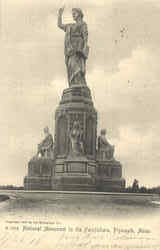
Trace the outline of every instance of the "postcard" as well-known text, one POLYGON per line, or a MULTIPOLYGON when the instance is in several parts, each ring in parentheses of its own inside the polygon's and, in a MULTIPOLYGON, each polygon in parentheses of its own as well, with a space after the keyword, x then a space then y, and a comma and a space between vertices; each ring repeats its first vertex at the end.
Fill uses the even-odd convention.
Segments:
POLYGON ((83 250, 120 250, 135 250, 139 249, 154 250, 160 250, 160 239, 159 235, 160 227, 160 185, 159 152, 160 144, 159 133, 160 59, 158 24, 160 20, 160 3, 153 0, 132 1, 124 0, 88 0, 84 1, 76 0, 33 0, 0 0, 0 48, 1 52, 0 67, 0 100, 1 120, 0 124, 1 140, 0 210, 1 217, 0 230, 0 250, 54 250, 83 250))

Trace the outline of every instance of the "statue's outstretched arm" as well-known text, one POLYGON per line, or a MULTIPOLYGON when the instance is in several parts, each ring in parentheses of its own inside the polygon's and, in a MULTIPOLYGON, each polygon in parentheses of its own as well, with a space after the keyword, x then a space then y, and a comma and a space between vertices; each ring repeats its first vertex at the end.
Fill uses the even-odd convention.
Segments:
POLYGON ((62 14, 63 16, 64 7, 62 8, 60 8, 58 12, 58 21, 57 26, 65 31, 66 25, 65 26, 62 22, 62 14))

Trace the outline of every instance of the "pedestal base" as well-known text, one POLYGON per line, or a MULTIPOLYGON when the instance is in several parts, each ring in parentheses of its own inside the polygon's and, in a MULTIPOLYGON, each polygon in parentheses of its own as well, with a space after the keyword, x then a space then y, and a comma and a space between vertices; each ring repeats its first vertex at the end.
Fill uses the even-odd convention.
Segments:
POLYGON ((55 169, 55 175, 53 176, 52 183, 52 189, 57 190, 88 191, 95 191, 96 189, 96 181, 95 177, 96 169, 96 165, 94 161, 88 161, 86 157, 78 157, 74 158, 69 156, 66 160, 62 159, 58 159, 56 160, 55 169))
POLYGON ((97 181, 97 191, 106 192, 119 192, 124 190, 125 188, 125 179, 121 178, 116 178, 104 177, 102 178, 98 178, 97 181))
POLYGON ((96 187, 94 183, 93 185, 93 181, 91 176, 86 174, 82 175, 78 174, 72 174, 74 175, 68 174, 62 174, 64 175, 59 176, 61 175, 55 177, 52 183, 52 190, 72 191, 96 191, 96 187))
POLYGON ((35 157, 31 159, 28 164, 28 174, 24 179, 24 189, 27 190, 51 190, 51 179, 52 173, 54 166, 54 162, 53 160, 49 158, 45 158, 41 157, 42 158, 35 157))
POLYGON ((44 177, 46 176, 42 177, 30 177, 26 176, 24 179, 24 189, 27 190, 51 190, 51 177, 44 177))
POLYGON ((120 163, 114 159, 110 160, 104 160, 98 161, 98 165, 96 181, 97 185, 97 191, 105 191, 103 192, 111 191, 118 192, 124 190, 125 186, 125 179, 122 178, 122 167, 120 163))

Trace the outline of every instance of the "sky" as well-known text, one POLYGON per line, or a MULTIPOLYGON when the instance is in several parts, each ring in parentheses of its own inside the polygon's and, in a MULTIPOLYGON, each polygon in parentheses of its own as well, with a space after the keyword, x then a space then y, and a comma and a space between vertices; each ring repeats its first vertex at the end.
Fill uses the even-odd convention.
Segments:
POLYGON ((115 157, 123 164, 123 174, 129 186, 135 178, 139 180, 140 186, 160 186, 160 129, 160 110, 159 106, 160 92, 160 35, 158 27, 160 20, 160 5, 157 1, 137 0, 133 1, 119 0, 98 1, 94 0, 59 0, 55 1, 51 0, 1 0, 0 12, 0 98, 1 102, 0 109, 1 118, 0 123, 0 165, 1 169, 0 184, 6 184, 23 185, 23 178, 27 173, 27 164, 31 157, 36 153, 37 145, 43 138, 43 128, 48 125, 54 135, 54 112, 59 103, 63 89, 68 87, 64 57, 64 32, 57 28, 57 13, 59 8, 65 4, 65 9, 63 17, 63 23, 72 23, 71 7, 80 7, 84 13, 84 20, 88 23, 90 53, 87 63, 87 83, 91 90, 95 107, 98 112, 98 135, 101 128, 106 128, 109 142, 115 145, 115 157))

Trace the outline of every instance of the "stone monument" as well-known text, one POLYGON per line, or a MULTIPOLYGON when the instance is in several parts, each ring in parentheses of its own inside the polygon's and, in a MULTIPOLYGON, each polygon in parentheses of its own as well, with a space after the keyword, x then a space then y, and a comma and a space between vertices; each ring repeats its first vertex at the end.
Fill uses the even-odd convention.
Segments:
POLYGON ((62 24, 62 15, 65 8, 60 8, 58 15, 58 27, 65 32, 64 53, 69 87, 63 90, 63 93, 59 105, 56 110, 55 115, 54 150, 50 150, 52 149, 53 140, 48 135, 38 147, 38 154, 41 154, 40 158, 36 157, 29 162, 28 171, 28 176, 25 177, 24 183, 25 189, 40 189, 41 178, 43 179, 45 184, 41 186, 41 190, 45 187, 54 190, 69 190, 98 191, 120 190, 124 188, 125 182, 122 176, 122 167, 120 163, 114 159, 114 146, 110 145, 105 137, 106 131, 102 130, 98 140, 98 149, 96 148, 97 142, 97 112, 94 107, 90 90, 87 85, 86 78, 86 62, 89 54, 88 37, 88 30, 87 25, 83 20, 83 13, 81 9, 77 8, 72 8, 72 15, 75 22, 70 24, 62 24), (37 184, 35 184, 35 176, 34 172, 36 168, 40 169, 43 164, 44 169, 47 164, 48 175, 43 178, 42 173, 36 176, 37 184), (51 145, 46 150, 44 140, 51 141, 46 145, 51 145), (54 156, 48 152, 54 152, 54 156), (38 161, 44 161, 42 163, 38 161))

